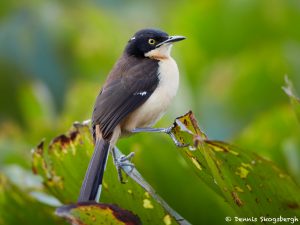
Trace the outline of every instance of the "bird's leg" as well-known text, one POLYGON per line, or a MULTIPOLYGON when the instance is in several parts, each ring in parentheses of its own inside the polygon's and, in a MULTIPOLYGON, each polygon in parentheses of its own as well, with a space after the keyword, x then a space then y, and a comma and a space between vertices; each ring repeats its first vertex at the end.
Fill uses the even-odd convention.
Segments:
POLYGON ((126 170, 128 170, 128 166, 130 168, 129 171, 130 171, 134 168, 134 164, 130 162, 130 161, 134 155, 134 152, 132 152, 127 155, 116 155, 116 153, 115 148, 112 148, 111 150, 114 163, 116 167, 118 175, 119 181, 124 184, 125 183, 126 183, 123 178, 121 169, 126 170))
POLYGON ((187 144, 183 144, 178 141, 174 135, 172 131, 172 127, 164 128, 153 128, 148 127, 144 128, 136 128, 130 132, 135 133, 146 132, 157 133, 165 133, 169 135, 177 147, 186 147, 189 145, 187 144))

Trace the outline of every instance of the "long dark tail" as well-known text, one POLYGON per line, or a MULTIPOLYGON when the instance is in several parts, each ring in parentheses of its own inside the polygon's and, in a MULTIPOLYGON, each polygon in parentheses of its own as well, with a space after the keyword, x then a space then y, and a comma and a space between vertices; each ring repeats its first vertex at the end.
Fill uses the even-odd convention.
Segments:
POLYGON ((107 157, 109 148, 109 141, 107 141, 103 139, 97 139, 96 142, 94 152, 89 164, 88 168, 86 172, 84 180, 80 191, 80 195, 78 199, 78 202, 92 201, 96 201, 98 199, 96 199, 99 187, 102 183, 103 176, 106 164, 107 157))

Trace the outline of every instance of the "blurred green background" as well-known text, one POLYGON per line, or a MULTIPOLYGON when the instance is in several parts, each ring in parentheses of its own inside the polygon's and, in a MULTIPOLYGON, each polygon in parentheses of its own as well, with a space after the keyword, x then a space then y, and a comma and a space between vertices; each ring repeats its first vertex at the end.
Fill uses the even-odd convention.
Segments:
MULTIPOLYGON (((90 118, 94 101, 106 76, 121 53, 128 39, 139 29, 148 27, 159 28, 171 34, 187 36, 187 40, 175 45, 172 54, 179 66, 181 83, 178 94, 170 110, 157 126, 162 127, 169 126, 175 118, 191 109, 196 115, 200 125, 210 138, 229 141, 243 148, 251 150, 273 160, 299 182, 300 178, 299 124, 291 108, 287 97, 281 89, 284 84, 284 75, 288 74, 297 89, 300 90, 300 2, 296 0, 255 0, 157 1, 123 1, 119 0, 91 1, 56 1, 13 0, 0 2, 0 170, 14 183, 23 186, 27 186, 14 177, 21 171, 30 171, 31 163, 30 150, 43 138, 49 140, 57 135, 66 131, 74 121, 81 121, 90 118)), ((197 179, 193 172, 180 157, 169 138, 165 136, 156 134, 150 135, 140 134, 125 140, 120 140, 119 147, 125 152, 136 151, 134 162, 139 171, 168 203, 193 224, 208 223, 223 224, 225 216, 234 214, 227 204, 197 179)))

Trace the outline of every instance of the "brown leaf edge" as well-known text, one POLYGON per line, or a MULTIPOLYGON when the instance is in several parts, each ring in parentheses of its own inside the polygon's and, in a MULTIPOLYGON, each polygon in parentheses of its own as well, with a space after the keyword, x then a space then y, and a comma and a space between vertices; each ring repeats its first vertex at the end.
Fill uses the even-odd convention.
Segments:
POLYGON ((94 202, 81 202, 81 203, 66 205, 60 207, 56 209, 56 215, 63 218, 67 219, 71 224, 81 225, 85 225, 85 223, 84 222, 80 220, 80 218, 74 216, 71 214, 71 210, 81 208, 83 212, 85 212, 87 216, 91 216, 91 220, 95 220, 94 214, 93 216, 90 211, 92 208, 100 210, 107 210, 111 211, 113 216, 119 221, 127 225, 140 225, 142 224, 140 218, 136 215, 134 214, 130 211, 123 209, 118 206, 114 204, 101 204, 94 202))
POLYGON ((176 118, 173 123, 171 129, 171 131, 174 136, 177 140, 177 141, 183 145, 187 145, 191 146, 196 147, 202 143, 203 142, 207 140, 207 137, 205 133, 201 131, 201 130, 195 117, 193 112, 190 110, 185 114, 176 118), (192 143, 185 139, 180 133, 180 132, 187 133, 189 133, 193 138, 192 143))

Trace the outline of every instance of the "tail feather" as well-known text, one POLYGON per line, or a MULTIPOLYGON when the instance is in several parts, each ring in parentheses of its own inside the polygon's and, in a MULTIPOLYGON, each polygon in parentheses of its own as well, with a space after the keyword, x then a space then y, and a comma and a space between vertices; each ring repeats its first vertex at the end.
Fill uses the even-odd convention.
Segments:
POLYGON ((97 139, 96 142, 94 152, 89 164, 80 192, 80 195, 78 199, 78 202, 92 201, 96 200, 97 195, 99 187, 102 183, 103 176, 106 164, 107 157, 109 148, 109 141, 107 141, 103 139, 97 139))

